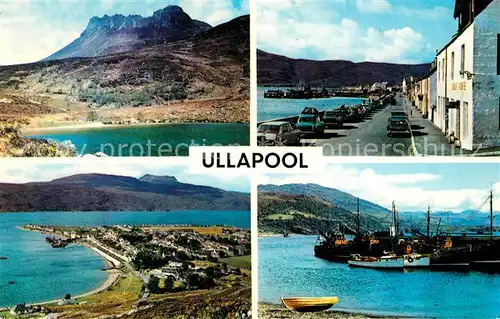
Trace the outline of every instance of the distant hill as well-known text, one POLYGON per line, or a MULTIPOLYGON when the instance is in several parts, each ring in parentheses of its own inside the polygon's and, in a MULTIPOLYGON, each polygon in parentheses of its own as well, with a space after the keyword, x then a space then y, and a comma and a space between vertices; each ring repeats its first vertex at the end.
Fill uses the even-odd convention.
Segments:
MULTIPOLYGON (((431 225, 437 226, 439 223, 439 217, 441 221, 440 225, 441 229, 451 226, 452 228, 477 227, 489 227, 489 222, 490 214, 487 212, 479 212, 471 210, 463 210, 465 211, 454 213, 456 212, 438 211, 431 211, 431 225)), ((421 211, 414 211, 412 212, 400 212, 400 217, 404 227, 408 227, 412 226, 418 228, 426 227, 427 219, 427 212, 421 211)), ((493 221, 495 228, 500 226, 500 211, 494 211, 494 217, 493 221)))
MULTIPOLYGON (((269 201, 269 198, 276 198, 275 194, 281 194, 283 201, 283 196, 290 198, 297 202, 303 201, 302 205, 306 205, 308 211, 315 215, 316 211, 315 205, 322 207, 318 212, 325 209, 330 210, 334 208, 336 212, 343 210, 351 213, 350 227, 354 227, 352 223, 356 221, 354 213, 357 211, 357 197, 339 190, 325 187, 315 184, 286 184, 284 185, 259 185, 259 204, 260 206, 262 196, 264 202, 269 201)), ((466 210, 458 213, 442 211, 431 211, 431 232, 435 232, 439 225, 441 231, 449 227, 454 230, 481 227, 489 227, 489 213, 466 210)), ((385 229, 391 222, 392 215, 390 210, 366 200, 360 199, 361 226, 369 230, 377 230, 379 226, 385 229), (374 221, 374 225, 363 223, 370 223, 374 221)), ((427 212, 421 211, 399 211, 400 227, 407 229, 417 229, 421 231, 425 231, 427 226, 427 212)), ((500 227, 500 212, 494 211, 494 223, 495 227, 500 227)), ((280 205, 275 205, 272 212, 276 212, 280 210, 280 205)), ((283 206, 283 211, 288 211, 287 206, 283 206)), ((298 204, 286 203, 291 207, 298 204)), ((262 225, 269 225, 267 222, 262 225)))
POLYGON ((170 42, 188 38, 201 32, 211 29, 211 26, 206 23, 192 19, 178 6, 168 6, 163 9, 157 11, 150 17, 143 17, 139 15, 133 15, 125 16, 118 14, 110 16, 106 15, 101 18, 97 17, 92 17, 89 21, 88 25, 79 38, 60 50, 45 59, 45 61, 73 57, 93 57, 125 52, 130 51, 137 45, 141 45, 151 40, 170 42))
POLYGON ((0 212, 61 211, 157 211, 180 210, 250 210, 250 201, 249 194, 222 190, 217 188, 178 182, 173 176, 157 176, 147 175, 138 179, 131 177, 100 174, 81 174, 58 179, 48 182, 41 182, 21 184, 0 184, 0 212))
MULTIPOLYGON (((287 184, 279 186, 273 185, 259 185, 259 191, 264 192, 284 192, 294 194, 313 196, 323 199, 346 210, 353 212, 357 212, 357 202, 358 198, 352 195, 336 189, 324 187, 316 184, 287 184)), ((360 212, 363 214, 369 214, 383 217, 390 213, 390 210, 371 202, 361 199, 360 200, 360 212)))
MULTIPOLYGON (((259 232, 312 234, 328 233, 337 230, 340 224, 349 232, 355 232, 357 225, 357 214, 351 212, 318 197, 307 195, 292 194, 284 192, 264 192, 260 191, 258 198, 258 222, 259 232)), ((360 227, 362 232, 371 232, 384 228, 383 224, 379 219, 364 213, 361 217, 360 227)))
POLYGON ((421 76, 428 72, 430 68, 430 64, 419 64, 415 65, 371 62, 365 62, 355 63, 350 61, 340 60, 328 60, 320 61, 301 59, 295 59, 258 50, 257 55, 257 79, 258 85, 295 85, 300 82, 306 83, 315 86, 319 86, 338 87, 348 85, 371 84, 377 82, 388 82, 392 84, 401 84, 404 77, 412 76, 421 76))

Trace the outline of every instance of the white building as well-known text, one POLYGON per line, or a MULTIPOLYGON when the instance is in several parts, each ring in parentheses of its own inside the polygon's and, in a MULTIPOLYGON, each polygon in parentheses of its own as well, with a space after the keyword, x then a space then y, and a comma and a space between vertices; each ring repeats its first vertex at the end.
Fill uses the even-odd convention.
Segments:
POLYGON ((468 150, 500 146, 500 32, 500 0, 486 0, 482 1, 466 0, 456 0, 455 9, 455 18, 458 19, 459 29, 457 35, 437 54, 437 108, 434 115, 435 124, 449 136, 453 135, 459 145, 468 150))
POLYGON ((406 78, 403 79, 402 87, 402 91, 405 95, 407 93, 407 89, 406 78))

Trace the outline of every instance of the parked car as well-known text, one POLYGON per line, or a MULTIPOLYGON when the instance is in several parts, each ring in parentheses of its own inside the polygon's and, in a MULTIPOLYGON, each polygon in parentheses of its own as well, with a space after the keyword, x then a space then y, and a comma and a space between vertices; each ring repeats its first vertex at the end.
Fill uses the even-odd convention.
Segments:
POLYGON ((388 136, 392 136, 394 134, 411 134, 410 125, 408 118, 404 116, 391 116, 388 121, 387 128, 387 134, 388 136))
POLYGON ((324 134, 325 126, 324 122, 320 120, 319 116, 318 115, 308 114, 301 114, 299 117, 298 122, 297 120, 296 128, 304 132, 312 133, 317 134, 324 134))
POLYGON ((332 110, 326 111, 324 115, 323 120, 325 127, 334 126, 342 127, 347 114, 346 112, 342 110, 336 109, 337 110, 332 110))
POLYGON ((318 115, 319 113, 319 112, 316 108, 312 107, 305 107, 301 113, 302 114, 309 114, 318 115))
POLYGON ((392 111, 391 113, 391 117, 405 117, 409 119, 409 118, 406 112, 404 111, 392 111))
POLYGON ((301 130, 294 128, 292 124, 288 122, 267 122, 259 125, 258 130, 257 137, 259 146, 284 145, 291 145, 300 143, 301 134, 301 130))

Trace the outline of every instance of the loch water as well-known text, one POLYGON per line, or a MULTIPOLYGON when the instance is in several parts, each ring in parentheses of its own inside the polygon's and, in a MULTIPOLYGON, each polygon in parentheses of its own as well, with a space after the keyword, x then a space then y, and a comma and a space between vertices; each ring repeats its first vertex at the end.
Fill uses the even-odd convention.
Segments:
POLYGON ((448 272, 424 270, 390 271, 349 267, 347 264, 330 262, 315 257, 313 251, 317 236, 292 236, 287 238, 279 237, 268 237, 259 239, 259 302, 279 303, 281 297, 313 296, 339 296, 339 302, 334 309, 385 315, 396 315, 414 317, 452 318, 498 318, 500 314, 500 274, 491 274, 479 272, 448 272))
POLYGON ((258 121, 266 121, 285 117, 289 117, 297 115, 306 107, 314 107, 320 110, 327 110, 339 108, 341 105, 352 106, 362 104, 365 99, 361 98, 337 97, 314 99, 274 99, 264 98, 264 92, 270 89, 276 90, 277 89, 286 90, 286 88, 258 87, 257 105, 258 113, 258 121))
POLYGON ((225 146, 244 146, 249 145, 249 124, 241 124, 211 123, 209 124, 174 124, 127 126, 114 126, 98 128, 87 128, 67 130, 57 130, 41 132, 37 134, 33 134, 27 137, 54 140, 61 142, 69 141, 76 147, 78 154, 94 154, 98 152, 102 152, 109 156, 189 156, 189 146, 213 146, 217 144, 225 146))
POLYGON ((17 226, 32 224, 68 226, 134 225, 144 224, 153 225, 181 224, 186 225, 213 225, 218 224, 250 229, 250 211, 173 211, 171 212, 44 212, 22 213, 0 213, 0 256, 8 257, 8 260, 0 260, 0 307, 10 306, 25 302, 34 303, 53 300, 61 298, 67 293, 75 296, 100 287, 107 278, 107 273, 101 270, 107 267, 102 257, 89 248, 79 245, 70 245, 63 249, 55 249, 45 242, 45 235, 37 232, 19 229, 17 226), (14 284, 8 283, 14 280, 14 284))

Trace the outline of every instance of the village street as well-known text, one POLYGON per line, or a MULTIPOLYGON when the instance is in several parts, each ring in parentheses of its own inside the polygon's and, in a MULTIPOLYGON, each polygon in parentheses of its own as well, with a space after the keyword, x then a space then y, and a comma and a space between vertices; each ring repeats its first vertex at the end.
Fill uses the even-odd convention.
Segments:
POLYGON ((414 156, 423 155, 428 156, 459 155, 460 151, 448 143, 443 133, 433 125, 431 121, 425 118, 410 103, 405 97, 396 97, 396 105, 388 105, 381 110, 369 112, 359 123, 345 123, 341 129, 327 129, 322 139, 307 137, 301 140, 301 145, 312 146, 322 146, 324 155, 333 156, 414 156), (404 134, 388 137, 387 132, 387 124, 392 112, 400 112, 405 110, 411 122, 411 134, 404 134))

